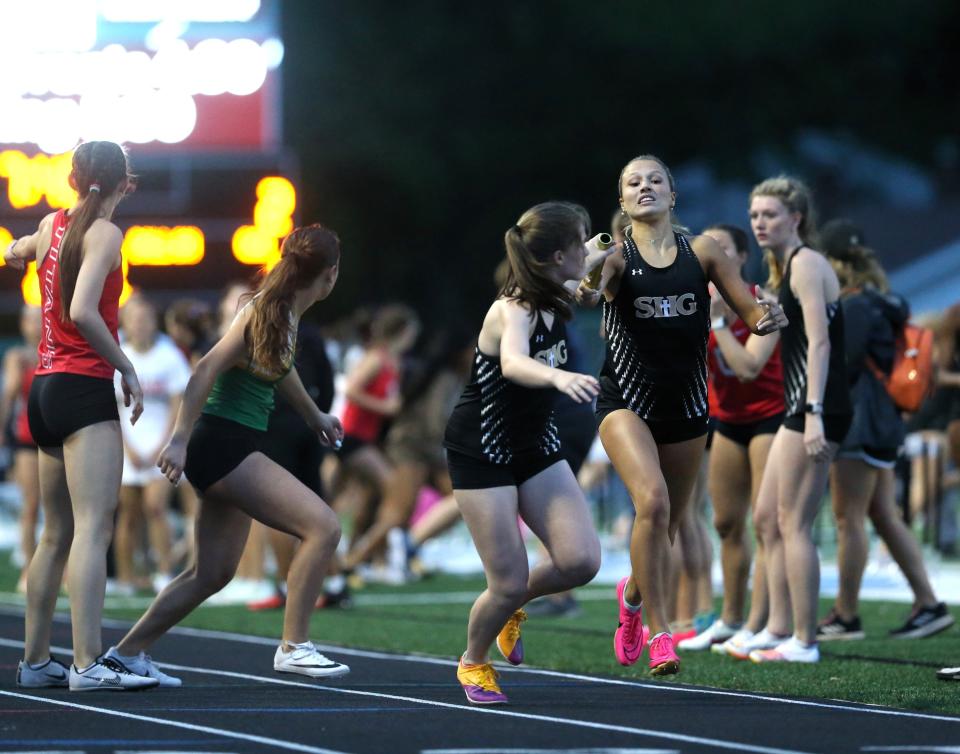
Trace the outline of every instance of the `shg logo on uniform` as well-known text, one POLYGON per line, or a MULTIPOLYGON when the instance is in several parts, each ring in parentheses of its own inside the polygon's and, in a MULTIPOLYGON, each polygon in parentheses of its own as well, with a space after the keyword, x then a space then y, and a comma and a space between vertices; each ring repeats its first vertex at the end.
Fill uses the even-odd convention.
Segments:
POLYGON ((694 293, 685 293, 680 295, 660 296, 642 296, 635 299, 634 304, 636 308, 635 315, 639 318, 669 318, 694 314, 697 310, 697 303, 694 293))
POLYGON ((566 363, 568 358, 567 346, 565 340, 561 340, 550 348, 538 352, 532 357, 536 360, 550 367, 555 367, 566 363))

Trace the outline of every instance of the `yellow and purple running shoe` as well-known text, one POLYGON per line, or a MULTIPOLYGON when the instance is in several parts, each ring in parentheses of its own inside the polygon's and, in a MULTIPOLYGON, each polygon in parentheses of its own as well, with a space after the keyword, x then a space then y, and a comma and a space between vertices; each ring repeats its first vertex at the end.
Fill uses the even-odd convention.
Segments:
POLYGON ((528 619, 525 610, 518 609, 509 618, 496 638, 496 646, 506 661, 513 665, 519 665, 523 662, 524 654, 521 636, 520 624, 528 619))
POLYGON ((500 688, 498 682, 499 675, 490 663, 470 665, 464 664, 462 656, 458 666, 457 677, 469 701, 474 704, 486 705, 507 703, 507 697, 500 688))
POLYGON ((646 638, 646 631, 642 621, 642 608, 632 611, 624 605, 624 592, 630 576, 623 578, 618 584, 616 589, 619 614, 619 623, 614 638, 614 647, 616 656, 621 665, 630 666, 638 660, 642 653, 646 638))
POLYGON ((652 639, 649 650, 650 654, 649 666, 651 675, 658 676, 678 673, 680 668, 680 660, 675 651, 673 639, 670 633, 662 632, 652 639))

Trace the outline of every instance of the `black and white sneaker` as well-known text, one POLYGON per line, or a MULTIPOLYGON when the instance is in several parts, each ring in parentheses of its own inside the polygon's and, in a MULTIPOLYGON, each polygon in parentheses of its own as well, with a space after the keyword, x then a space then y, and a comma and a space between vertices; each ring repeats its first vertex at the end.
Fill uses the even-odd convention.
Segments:
POLYGON ((124 666, 112 658, 102 657, 88 667, 81 671, 75 665, 71 666, 69 676, 69 687, 71 691, 86 691, 109 690, 113 691, 138 690, 153 688, 159 684, 158 679, 141 676, 131 672, 124 666))
POLYGON ((845 640, 856 640, 866 638, 864 633, 859 616, 855 616, 848 621, 841 618, 834 608, 818 625, 816 635, 818 641, 845 640))
POLYGON ((283 642, 277 649, 274 659, 274 668, 276 672, 300 674, 315 678, 334 677, 347 674, 350 670, 348 666, 331 660, 320 653, 310 641, 298 644, 291 644, 292 650, 288 652, 284 650, 283 642))
POLYGON ((923 638, 931 636, 947 629, 953 625, 955 621, 953 616, 949 612, 945 603, 941 602, 933 606, 919 608, 914 610, 904 625, 899 628, 890 631, 890 636, 894 638, 923 638))
POLYGON ((960 681, 960 667, 947 667, 940 670, 936 673, 937 678, 941 680, 956 681, 960 681))
POLYGON ((18 665, 16 682, 18 687, 25 688, 67 688, 69 684, 69 668, 51 656, 47 662, 34 666, 24 660, 20 661, 18 665))

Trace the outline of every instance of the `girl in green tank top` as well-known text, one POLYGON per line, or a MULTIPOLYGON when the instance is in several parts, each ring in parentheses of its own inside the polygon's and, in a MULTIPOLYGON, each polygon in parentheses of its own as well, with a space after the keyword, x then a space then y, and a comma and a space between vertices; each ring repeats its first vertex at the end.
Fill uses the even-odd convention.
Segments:
POLYGON ((258 449, 278 389, 326 445, 337 447, 344 433, 338 419, 320 411, 304 389, 293 363, 297 323, 306 309, 330 295, 339 274, 340 244, 336 233, 317 224, 296 229, 283 241, 279 263, 263 277, 255 297, 242 309, 220 341, 199 361, 185 390, 172 437, 160 455, 158 465, 170 482, 177 484, 184 471, 201 494, 196 531, 196 561, 165 588, 136 625, 111 652, 135 672, 160 679, 161 685, 180 686, 179 680, 162 674, 142 652, 207 598, 227 584, 236 571, 252 519, 300 538, 287 578, 288 592, 282 637, 274 658, 274 670, 324 678, 346 673, 350 669, 321 655, 308 638, 309 620, 340 537, 339 520, 325 502, 258 449))

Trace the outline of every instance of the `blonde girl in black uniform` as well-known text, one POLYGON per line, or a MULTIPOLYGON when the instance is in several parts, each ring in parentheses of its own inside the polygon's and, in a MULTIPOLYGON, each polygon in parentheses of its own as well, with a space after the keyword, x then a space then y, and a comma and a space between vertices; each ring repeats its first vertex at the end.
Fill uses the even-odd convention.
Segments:
POLYGON ((567 361, 565 321, 570 318, 572 295, 563 283, 578 280, 611 252, 598 249, 596 240, 586 241, 585 212, 573 204, 550 202, 531 207, 504 235, 510 270, 500 294, 487 312, 478 340, 471 378, 449 420, 444 442, 455 497, 484 565, 488 588, 475 601, 469 618, 467 644, 456 674, 470 702, 477 704, 506 703, 487 653, 494 639, 505 658, 515 666, 524 660, 519 625, 526 617, 520 607, 537 597, 570 589, 590 581, 599 569, 600 548, 587 503, 567 462, 562 457, 552 409, 559 390, 577 402, 588 402, 599 392, 596 378, 559 368, 567 361), (545 546, 550 555, 529 571, 526 551, 517 522, 518 514, 545 546))
MULTIPOLYGON (((619 663, 630 666, 638 660, 646 643, 640 602, 645 606, 651 632, 649 668, 654 676, 679 672, 679 663, 668 628, 666 574, 670 546, 692 494, 705 445, 708 421, 706 359, 710 312, 707 282, 713 282, 723 297, 754 333, 766 335, 787 322, 776 302, 757 302, 740 276, 739 265, 709 236, 688 237, 674 228, 671 215, 677 196, 669 168, 655 156, 645 155, 633 159, 622 169, 619 184, 621 210, 632 220, 621 252, 611 255, 604 264, 599 289, 604 298, 607 357, 601 374, 597 413, 601 442, 629 491, 636 510, 630 548, 632 573, 618 583, 619 626, 613 641, 619 663)), ((600 295, 581 284, 578 297, 587 304, 596 303, 600 295)))
POLYGON ((765 251, 771 272, 770 287, 779 288, 779 300, 792 324, 781 336, 786 418, 774 438, 764 471, 754 516, 757 533, 765 547, 769 602, 768 626, 751 641, 767 640, 748 653, 753 662, 818 662, 819 654, 816 633, 820 570, 817 551, 812 536, 813 522, 827 487, 830 465, 851 424, 852 412, 846 366, 843 313, 838 278, 825 256, 811 247, 816 232, 810 191, 801 181, 784 175, 768 179, 754 187, 750 197, 750 223, 758 243, 765 251))

